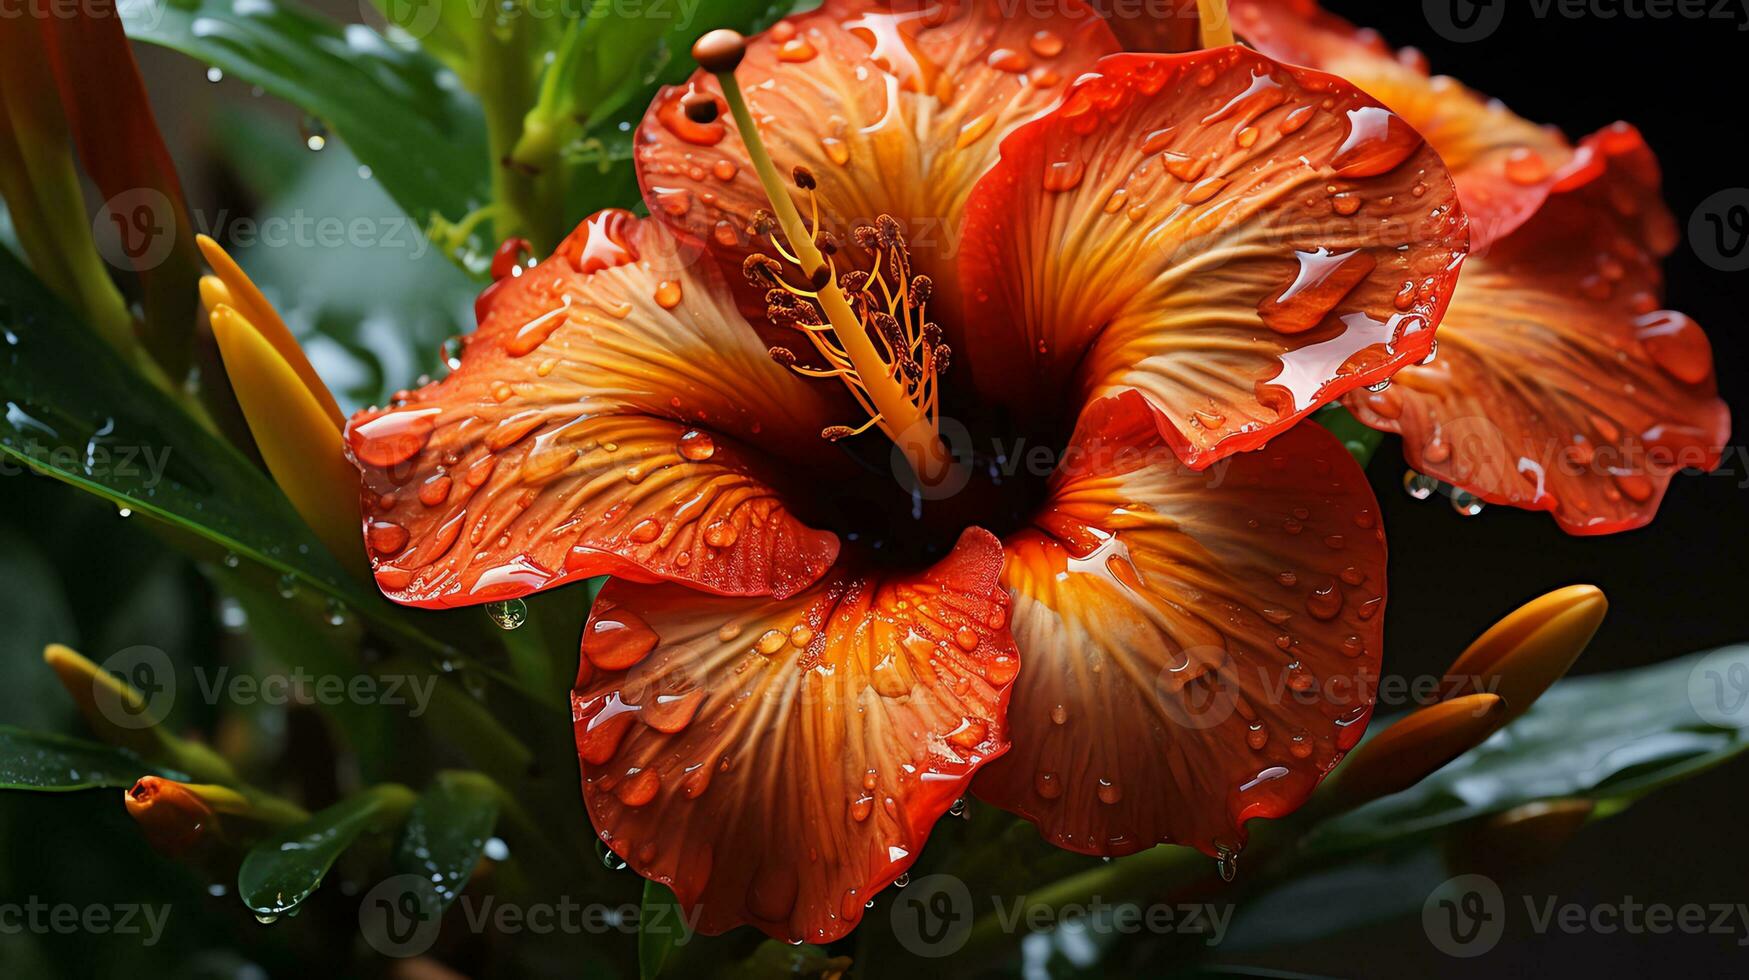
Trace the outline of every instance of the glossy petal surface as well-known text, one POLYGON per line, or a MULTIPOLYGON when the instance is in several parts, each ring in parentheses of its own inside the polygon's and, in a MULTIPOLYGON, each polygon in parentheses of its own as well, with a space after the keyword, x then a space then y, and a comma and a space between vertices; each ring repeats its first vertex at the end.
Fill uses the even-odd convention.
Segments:
POLYGON ((1321 404, 1426 356, 1465 251, 1465 228, 1452 183, 1434 152, 1401 120, 1339 78, 1280 65, 1244 48, 1229 47, 1186 55, 1117 55, 1078 82, 1061 107, 1006 139, 999 165, 979 183, 970 203, 960 269, 970 301, 967 353, 980 394, 1028 414, 1062 409, 1063 401, 1039 395, 1069 390, 1090 398, 1129 388, 1142 391, 1168 420, 1166 436, 1185 461, 1196 467, 1263 443, 1321 404))
POLYGON ((1549 511, 1570 533, 1599 534, 1639 527, 1651 520, 1675 472, 1684 467, 1714 469, 1729 435, 1729 409, 1717 398, 1710 345, 1701 327, 1683 313, 1659 309, 1663 284, 1658 262, 1676 243, 1675 225, 1660 199, 1657 162, 1636 131, 1620 124, 1587 139, 1541 209, 1519 230, 1467 265, 1440 333, 1436 360, 1401 371, 1385 392, 1351 394, 1345 402, 1366 425, 1402 434, 1409 465, 1493 502, 1549 511))
POLYGON ((1013 749, 975 781, 976 795, 1032 819, 1051 843, 1088 854, 1121 856, 1167 841, 1212 853, 1243 845, 1246 819, 1280 816, 1297 808, 1360 735, 1370 717, 1382 643, 1385 549, 1374 500, 1362 472, 1333 436, 1311 423, 1298 425, 1258 452, 1235 456, 1199 474, 1176 462, 1154 411, 1134 392, 1097 401, 1084 415, 1069 455, 1074 467, 1058 476, 1037 528, 1010 537, 1004 580, 1014 595, 1013 631, 1024 665, 1009 712, 1013 749))
MULTIPOLYGON (((824 227, 846 242, 850 228, 888 214, 897 218, 923 271, 942 272, 960 233, 964 202, 976 179, 995 161, 1001 137, 1057 100, 1069 81, 1118 46, 1098 16, 1077 0, 1042 6, 989 0, 950 0, 886 3, 879 0, 828 0, 819 10, 787 18, 751 41, 737 75, 764 141, 781 174, 806 166, 816 177, 824 227)), ((721 97, 716 79, 700 71, 689 83, 660 93, 638 132, 637 158, 640 180, 652 212, 685 228, 736 263, 747 251, 773 251, 769 243, 745 234, 753 212, 769 206, 736 129, 727 118, 703 126, 686 119, 680 102, 689 92, 721 97)), ((806 198, 795 192, 803 216, 811 212, 806 198)))
POLYGON ((643 875, 671 886, 683 905, 697 910, 699 931, 711 934, 749 923, 780 939, 826 943, 853 929, 873 895, 910 866, 935 820, 963 794, 976 768, 1005 751, 1004 707, 1018 664, 1007 626, 1008 598, 1001 588, 1002 548, 992 534, 971 528, 948 557, 924 572, 870 573, 842 567, 802 594, 784 601, 704 597, 675 586, 607 585, 591 614, 572 706, 586 803, 600 837, 643 875))
POLYGON ((407 395, 396 407, 359 413, 347 426, 347 451, 363 473, 364 532, 379 586, 395 601, 437 607, 507 599, 575 579, 611 572, 644 581, 671 580, 730 595, 792 594, 825 573, 838 553, 836 536, 806 528, 780 501, 775 488, 791 465, 777 455, 815 449, 825 410, 809 387, 771 362, 707 264, 684 252, 660 225, 605 211, 585 223, 547 262, 499 284, 482 299, 483 323, 467 340, 461 364, 448 378, 407 395))
POLYGON ((1312 0, 1234 0, 1231 8, 1235 29, 1248 43, 1277 60, 1306 65, 1341 76, 1377 98, 1422 134, 1439 154, 1457 182, 1462 204, 1470 220, 1473 251, 1479 255, 1494 241, 1515 229, 1539 207, 1573 152, 1568 140, 1552 127, 1538 126, 1516 115, 1500 103, 1446 76, 1430 76, 1424 57, 1411 49, 1394 53, 1374 31, 1362 29, 1324 11, 1312 0))

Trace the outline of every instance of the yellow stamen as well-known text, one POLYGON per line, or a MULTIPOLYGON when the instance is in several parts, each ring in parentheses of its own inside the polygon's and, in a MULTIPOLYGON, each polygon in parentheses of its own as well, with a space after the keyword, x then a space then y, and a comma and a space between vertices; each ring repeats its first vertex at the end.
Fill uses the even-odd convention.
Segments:
MULTIPOLYGON (((304 354, 290 330, 271 304, 242 269, 215 240, 205 235, 198 235, 197 243, 206 260, 230 297, 230 301, 219 303, 207 302, 209 317, 219 304, 229 306, 254 325, 259 334, 270 343, 293 370, 336 426, 344 425, 344 416, 336 401, 304 354)), ((209 290, 203 279, 202 300, 208 300, 209 290)))
POLYGON ((1235 40, 1228 13, 1226 0, 1198 0, 1199 21, 1201 45, 1206 49, 1235 44, 1235 40))
MULTIPOLYGON (((810 193, 811 222, 804 222, 765 147, 734 74, 743 42, 730 32, 716 31, 702 37, 693 50, 699 62, 716 75, 755 172, 770 203, 779 234, 771 235, 774 249, 799 268, 812 289, 801 289, 774 277, 776 287, 815 303, 827 329, 802 328, 831 366, 849 369, 838 375, 871 413, 870 423, 848 431, 855 434, 877 424, 901 450, 920 479, 932 485, 946 478, 955 464, 939 436, 933 375, 907 378, 898 357, 884 337, 881 347, 870 337, 870 327, 840 283, 835 265, 816 243, 820 204, 812 196, 812 178, 803 171, 797 171, 798 183, 810 193), (882 345, 894 356, 883 356, 882 345)), ((887 296, 887 314, 905 330, 908 343, 919 328, 906 308, 903 317, 891 311, 904 299, 887 296)), ((828 431, 839 433, 845 427, 834 427, 828 431)))
POLYGON ((357 472, 344 456, 342 430, 293 368, 251 320, 232 307, 220 305, 211 314, 213 332, 241 408, 269 470, 298 513, 328 549, 349 569, 362 571, 364 554, 360 527, 357 472))

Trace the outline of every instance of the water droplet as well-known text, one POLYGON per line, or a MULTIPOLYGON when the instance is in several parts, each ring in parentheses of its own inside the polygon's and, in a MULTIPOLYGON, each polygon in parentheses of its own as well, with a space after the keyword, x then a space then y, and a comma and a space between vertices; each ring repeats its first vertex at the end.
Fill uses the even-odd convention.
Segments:
POLYGON ((319 152, 324 149, 327 144, 327 128, 321 121, 313 116, 305 115, 300 123, 299 132, 304 145, 310 150, 319 152))
POLYGON ((1420 134, 1392 112, 1381 107, 1369 106, 1349 110, 1347 114, 1348 134, 1331 162, 1337 176, 1354 178, 1378 176, 1390 172, 1406 160, 1424 143, 1420 134))
POLYGON ((1080 184, 1085 172, 1084 164, 1079 159, 1054 162, 1047 167, 1043 181, 1044 189, 1051 192, 1062 192, 1074 189, 1080 184))
POLYGON ((1106 778, 1100 778, 1097 785, 1096 795, 1100 802, 1110 805, 1120 802, 1122 798, 1122 792, 1115 782, 1106 778))
POLYGON ((1238 852, 1225 844, 1217 844, 1217 866, 1220 877, 1225 882, 1231 882, 1235 879, 1237 871, 1238 852))
POLYGON ((205 76, 210 83, 216 83, 221 82, 224 78, 223 70, 215 66, 211 66, 206 69, 205 76))
POLYGON ((1041 771, 1035 775, 1034 789, 1037 795, 1045 799, 1055 799, 1061 796, 1062 788, 1059 776, 1055 772, 1041 771))
POLYGON ((899 875, 893 882, 893 886, 897 888, 905 888, 910 882, 909 874, 906 872, 899 875))
POLYGON ((713 456, 716 448, 712 436, 706 432, 694 429, 686 432, 680 437, 678 451, 683 458, 696 462, 707 460, 713 456))
POLYGON ((1527 147, 1519 147, 1510 152, 1504 164, 1504 172, 1510 182, 1525 186, 1537 184, 1547 179, 1551 173, 1549 163, 1536 151, 1527 147))
POLYGON ((504 630, 514 630, 524 625, 528 617, 528 609, 524 599, 517 598, 485 604, 485 611, 494 624, 504 630))
POLYGON ((1267 298, 1259 304, 1258 312, 1265 324, 1280 334, 1297 334, 1314 328, 1376 268, 1376 259, 1363 249, 1334 254, 1324 247, 1313 251, 1296 251, 1299 268, 1294 281, 1278 296, 1267 298))
POLYGON ((1454 488, 1451 493, 1450 501, 1453 508, 1460 516, 1476 516, 1483 511, 1485 504, 1480 498, 1466 491, 1454 488))
POLYGON ((1440 485, 1438 479, 1411 470, 1405 471, 1403 482, 1405 490, 1414 500, 1425 500, 1430 498, 1440 485))
POLYGON ((294 598, 298 594, 299 586, 298 579, 289 572, 280 576, 276 584, 276 591, 281 598, 288 599, 294 598))
POLYGON ((665 309, 674 309, 682 300, 682 288, 679 282, 670 280, 664 280, 658 283, 654 297, 658 305, 665 309))
POLYGON ((344 604, 337 599, 330 598, 326 605, 326 622, 333 627, 343 626, 347 620, 347 610, 344 604))
POLYGON ((1657 311, 1639 318, 1636 323, 1636 337, 1645 347, 1658 367, 1677 380, 1692 385, 1705 382, 1713 373, 1713 359, 1709 341, 1699 326, 1685 314, 1673 311, 1657 311))

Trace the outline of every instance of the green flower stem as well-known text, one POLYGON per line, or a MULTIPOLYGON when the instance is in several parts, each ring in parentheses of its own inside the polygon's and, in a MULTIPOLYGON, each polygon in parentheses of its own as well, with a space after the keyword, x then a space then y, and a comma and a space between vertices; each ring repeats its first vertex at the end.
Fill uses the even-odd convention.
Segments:
POLYGON ((529 162, 516 160, 514 154, 521 139, 525 117, 538 98, 538 82, 530 67, 540 61, 533 42, 531 18, 520 10, 500 25, 489 25, 475 33, 474 63, 487 125, 494 200, 501 208, 496 217, 495 231, 500 240, 521 236, 528 238, 537 254, 548 254, 558 243, 563 216, 564 176, 554 152, 551 161, 529 162))

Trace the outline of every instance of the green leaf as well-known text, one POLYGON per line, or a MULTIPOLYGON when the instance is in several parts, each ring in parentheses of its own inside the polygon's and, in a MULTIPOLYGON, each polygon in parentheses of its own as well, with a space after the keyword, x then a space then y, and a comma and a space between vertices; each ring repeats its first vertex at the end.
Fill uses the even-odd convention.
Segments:
POLYGON ((654 881, 645 881, 640 912, 638 943, 640 980, 654 980, 661 972, 671 953, 691 939, 691 932, 687 925, 685 914, 672 891, 666 886, 654 881))
POLYGON ((490 779, 477 773, 448 772, 440 774, 414 805, 401 834, 392 862, 396 872, 417 876, 425 893, 419 906, 440 913, 458 897, 478 863, 497 822, 500 805, 500 791, 490 779))
POLYGON ((0 454, 106 499, 131 512, 150 515, 198 535, 231 552, 277 569, 350 604, 381 603, 350 579, 316 539, 268 477, 235 450, 190 419, 166 394, 145 382, 55 298, 10 253, 0 252, 0 390, 6 391, 5 417, 0 422, 0 454))
POLYGON ((185 781, 187 776, 148 765, 137 756, 124 750, 49 733, 28 731, 10 726, 0 726, 0 789, 26 790, 44 792, 63 792, 102 788, 129 788, 142 776, 156 774, 185 781))
POLYGON ((1564 798, 1592 799, 1605 815, 1660 787, 1722 763, 1749 747, 1749 644, 1684 657, 1638 669, 1567 679, 1556 684, 1522 717, 1481 745, 1411 788, 1334 819, 1314 829, 1306 845, 1309 851, 1340 852, 1422 838, 1454 825, 1534 801, 1564 798))
POLYGON ((295 104, 343 139, 408 214, 427 225, 434 214, 457 218, 481 206, 488 198, 489 179, 484 124, 477 104, 460 91, 459 83, 432 58, 418 50, 390 42, 362 24, 338 24, 291 3, 255 0, 185 0, 173 3, 122 4, 125 29, 134 39, 176 50, 295 104))
POLYGON ((62 591, 60 577, 33 542, 9 528, 0 530, 0 580, 8 584, 0 593, 0 621, 7 624, 5 641, 0 644, 0 706, 8 720, 28 728, 53 730, 74 723, 77 716, 51 671, 44 669, 40 654, 49 643, 76 643, 79 639, 78 625, 62 591))
POLYGON ((387 831, 401 822, 414 802, 414 794, 404 786, 385 784, 371 788, 315 814, 310 819, 256 845, 245 857, 238 872, 238 896, 257 916, 277 916, 294 910, 318 887, 338 856, 363 833, 387 831))

